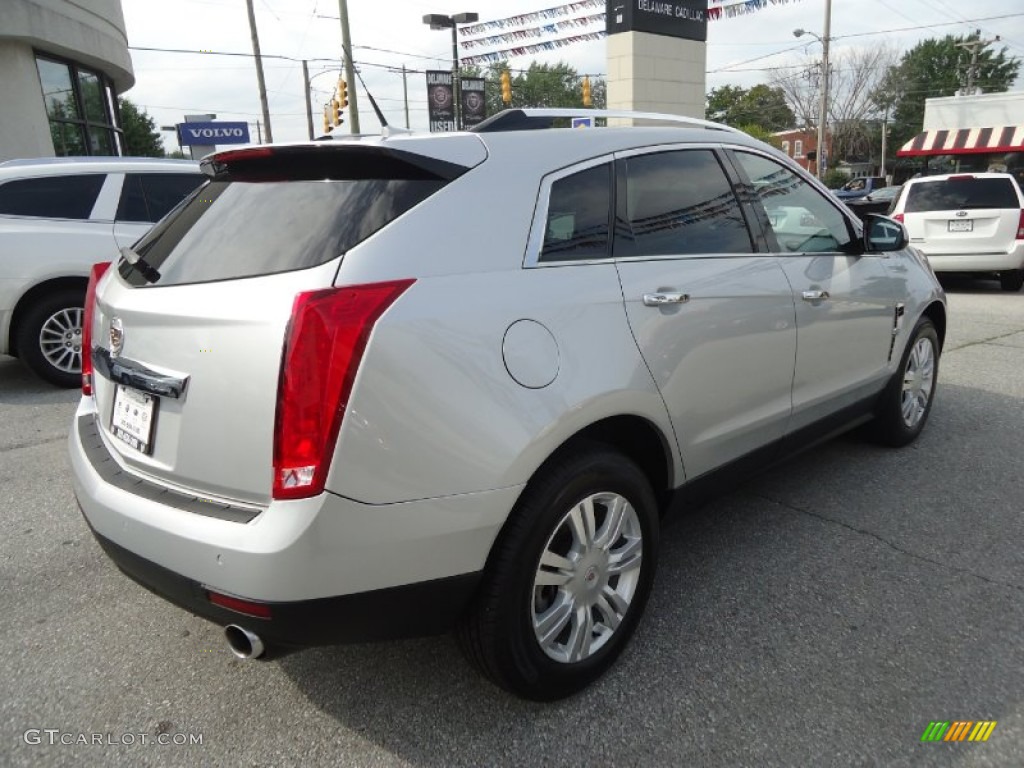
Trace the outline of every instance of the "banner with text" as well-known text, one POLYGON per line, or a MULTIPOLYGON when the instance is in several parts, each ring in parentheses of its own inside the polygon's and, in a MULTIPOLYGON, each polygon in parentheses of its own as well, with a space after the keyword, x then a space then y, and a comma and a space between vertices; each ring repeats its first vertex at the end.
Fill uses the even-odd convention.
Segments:
POLYGON ((453 80, 453 76, 451 71, 426 70, 429 124, 431 132, 444 132, 457 130, 455 115, 455 106, 453 80))
POLYGON ((461 100, 463 128, 470 128, 480 123, 486 118, 485 81, 481 78, 461 78, 461 100))
POLYGON ((244 122, 188 122, 176 124, 179 138, 181 145, 200 145, 211 146, 229 144, 245 144, 250 143, 248 124, 244 122))
POLYGON ((636 31, 698 41, 707 41, 708 0, 607 0, 606 19, 606 30, 609 35, 623 32, 636 31))

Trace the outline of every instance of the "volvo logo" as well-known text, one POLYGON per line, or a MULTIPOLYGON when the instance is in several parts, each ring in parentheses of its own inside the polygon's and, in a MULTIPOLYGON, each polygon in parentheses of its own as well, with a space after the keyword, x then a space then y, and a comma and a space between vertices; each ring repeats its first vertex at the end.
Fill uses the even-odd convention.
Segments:
POLYGON ((962 210, 964 211, 957 211, 955 215, 959 217, 964 217, 968 215, 968 211, 962 210))
POLYGON ((109 349, 111 357, 116 357, 121 353, 124 343, 124 331, 121 319, 117 317, 113 317, 110 322, 109 333, 109 349))

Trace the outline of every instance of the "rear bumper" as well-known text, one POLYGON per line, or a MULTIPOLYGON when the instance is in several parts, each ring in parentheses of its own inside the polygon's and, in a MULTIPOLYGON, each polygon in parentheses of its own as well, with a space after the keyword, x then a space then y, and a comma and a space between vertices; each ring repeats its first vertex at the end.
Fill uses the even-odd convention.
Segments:
POLYGON ((99 433, 106 461, 115 463, 128 478, 116 476, 96 455, 96 432, 84 429, 95 412, 90 398, 83 398, 68 440, 74 490, 83 514, 99 542, 124 571, 155 592, 200 615, 222 623, 240 623, 276 643, 302 645, 435 633, 448 625, 462 612, 497 534, 519 494, 521 487, 395 504, 366 505, 328 493, 310 499, 269 503, 249 519, 206 512, 180 493, 153 494, 151 484, 121 467, 104 434, 99 433), (272 605, 272 621, 253 619, 210 604, 206 593, 211 591, 272 605))
POLYGON ((933 251, 923 244, 911 243, 926 255, 932 267, 935 272, 999 272, 1024 268, 1024 241, 1019 241, 1014 247, 1007 252, 994 253, 966 254, 951 254, 933 251))
POLYGON ((265 643, 288 647, 300 647, 414 637, 445 633, 458 621, 472 597, 480 578, 480 573, 465 574, 422 583, 344 596, 303 601, 267 603, 271 613, 270 619, 256 618, 234 612, 209 602, 207 589, 201 584, 136 555, 93 530, 93 534, 106 553, 125 574, 154 593, 195 614, 223 626, 234 623, 258 634, 265 643))

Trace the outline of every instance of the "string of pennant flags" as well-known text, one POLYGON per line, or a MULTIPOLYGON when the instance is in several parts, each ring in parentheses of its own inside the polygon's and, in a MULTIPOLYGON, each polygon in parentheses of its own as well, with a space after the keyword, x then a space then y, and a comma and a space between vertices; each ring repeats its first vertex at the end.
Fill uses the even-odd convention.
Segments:
MULTIPOLYGON (((460 44, 465 51, 496 45, 513 45, 509 48, 467 56, 460 59, 464 65, 473 65, 502 61, 512 57, 553 50, 581 42, 601 39, 607 36, 604 29, 523 45, 513 44, 563 32, 567 29, 585 27, 605 21, 604 12, 567 19, 562 18, 579 12, 605 6, 605 0, 581 0, 577 2, 463 27, 459 29, 464 39, 460 44), (553 19, 562 20, 523 29, 518 28, 541 21, 549 21, 553 19)), ((770 5, 784 4, 795 0, 709 0, 707 19, 711 21, 734 17, 758 11, 770 5)))

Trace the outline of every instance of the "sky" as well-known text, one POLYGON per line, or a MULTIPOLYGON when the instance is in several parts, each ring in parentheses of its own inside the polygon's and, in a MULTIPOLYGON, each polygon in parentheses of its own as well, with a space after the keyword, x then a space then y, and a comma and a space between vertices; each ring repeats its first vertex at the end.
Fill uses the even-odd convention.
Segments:
MULTIPOLYGON (((183 121, 184 114, 215 113, 219 120, 248 121, 255 140, 255 124, 261 113, 245 0, 121 0, 137 84, 124 95, 146 110, 160 127, 183 121), (244 56, 151 51, 147 48, 238 53, 244 56)), ((407 77, 410 123, 414 131, 427 129, 425 69, 451 69, 451 31, 434 31, 422 23, 423 14, 477 12, 483 22, 555 7, 559 0, 383 0, 348 0, 350 33, 356 65, 391 124, 405 125, 402 66, 410 71, 407 77)), ((330 99, 340 68, 341 36, 337 0, 254 0, 274 141, 299 141, 307 138, 301 59, 309 59, 315 133, 321 134, 323 104, 330 99)), ((1024 59, 1024 3, 1012 0, 832 0, 832 56, 860 47, 888 44, 903 52, 924 39, 979 30, 986 39, 999 35, 1009 55, 1024 59)), ((788 0, 745 15, 709 22, 707 89, 729 84, 749 87, 769 80, 772 68, 792 67, 821 54, 820 45, 810 34, 796 40, 792 30, 801 27, 823 36, 826 0, 788 0)), ((526 68, 531 62, 554 63, 563 60, 582 73, 600 75, 606 72, 606 40, 597 40, 509 59, 513 69, 526 68)), ((378 131, 378 125, 360 88, 360 119, 363 132, 378 131)), ((173 133, 164 133, 167 149, 177 149, 173 133)), ((601 29, 597 25, 583 28, 579 32, 601 29)))

